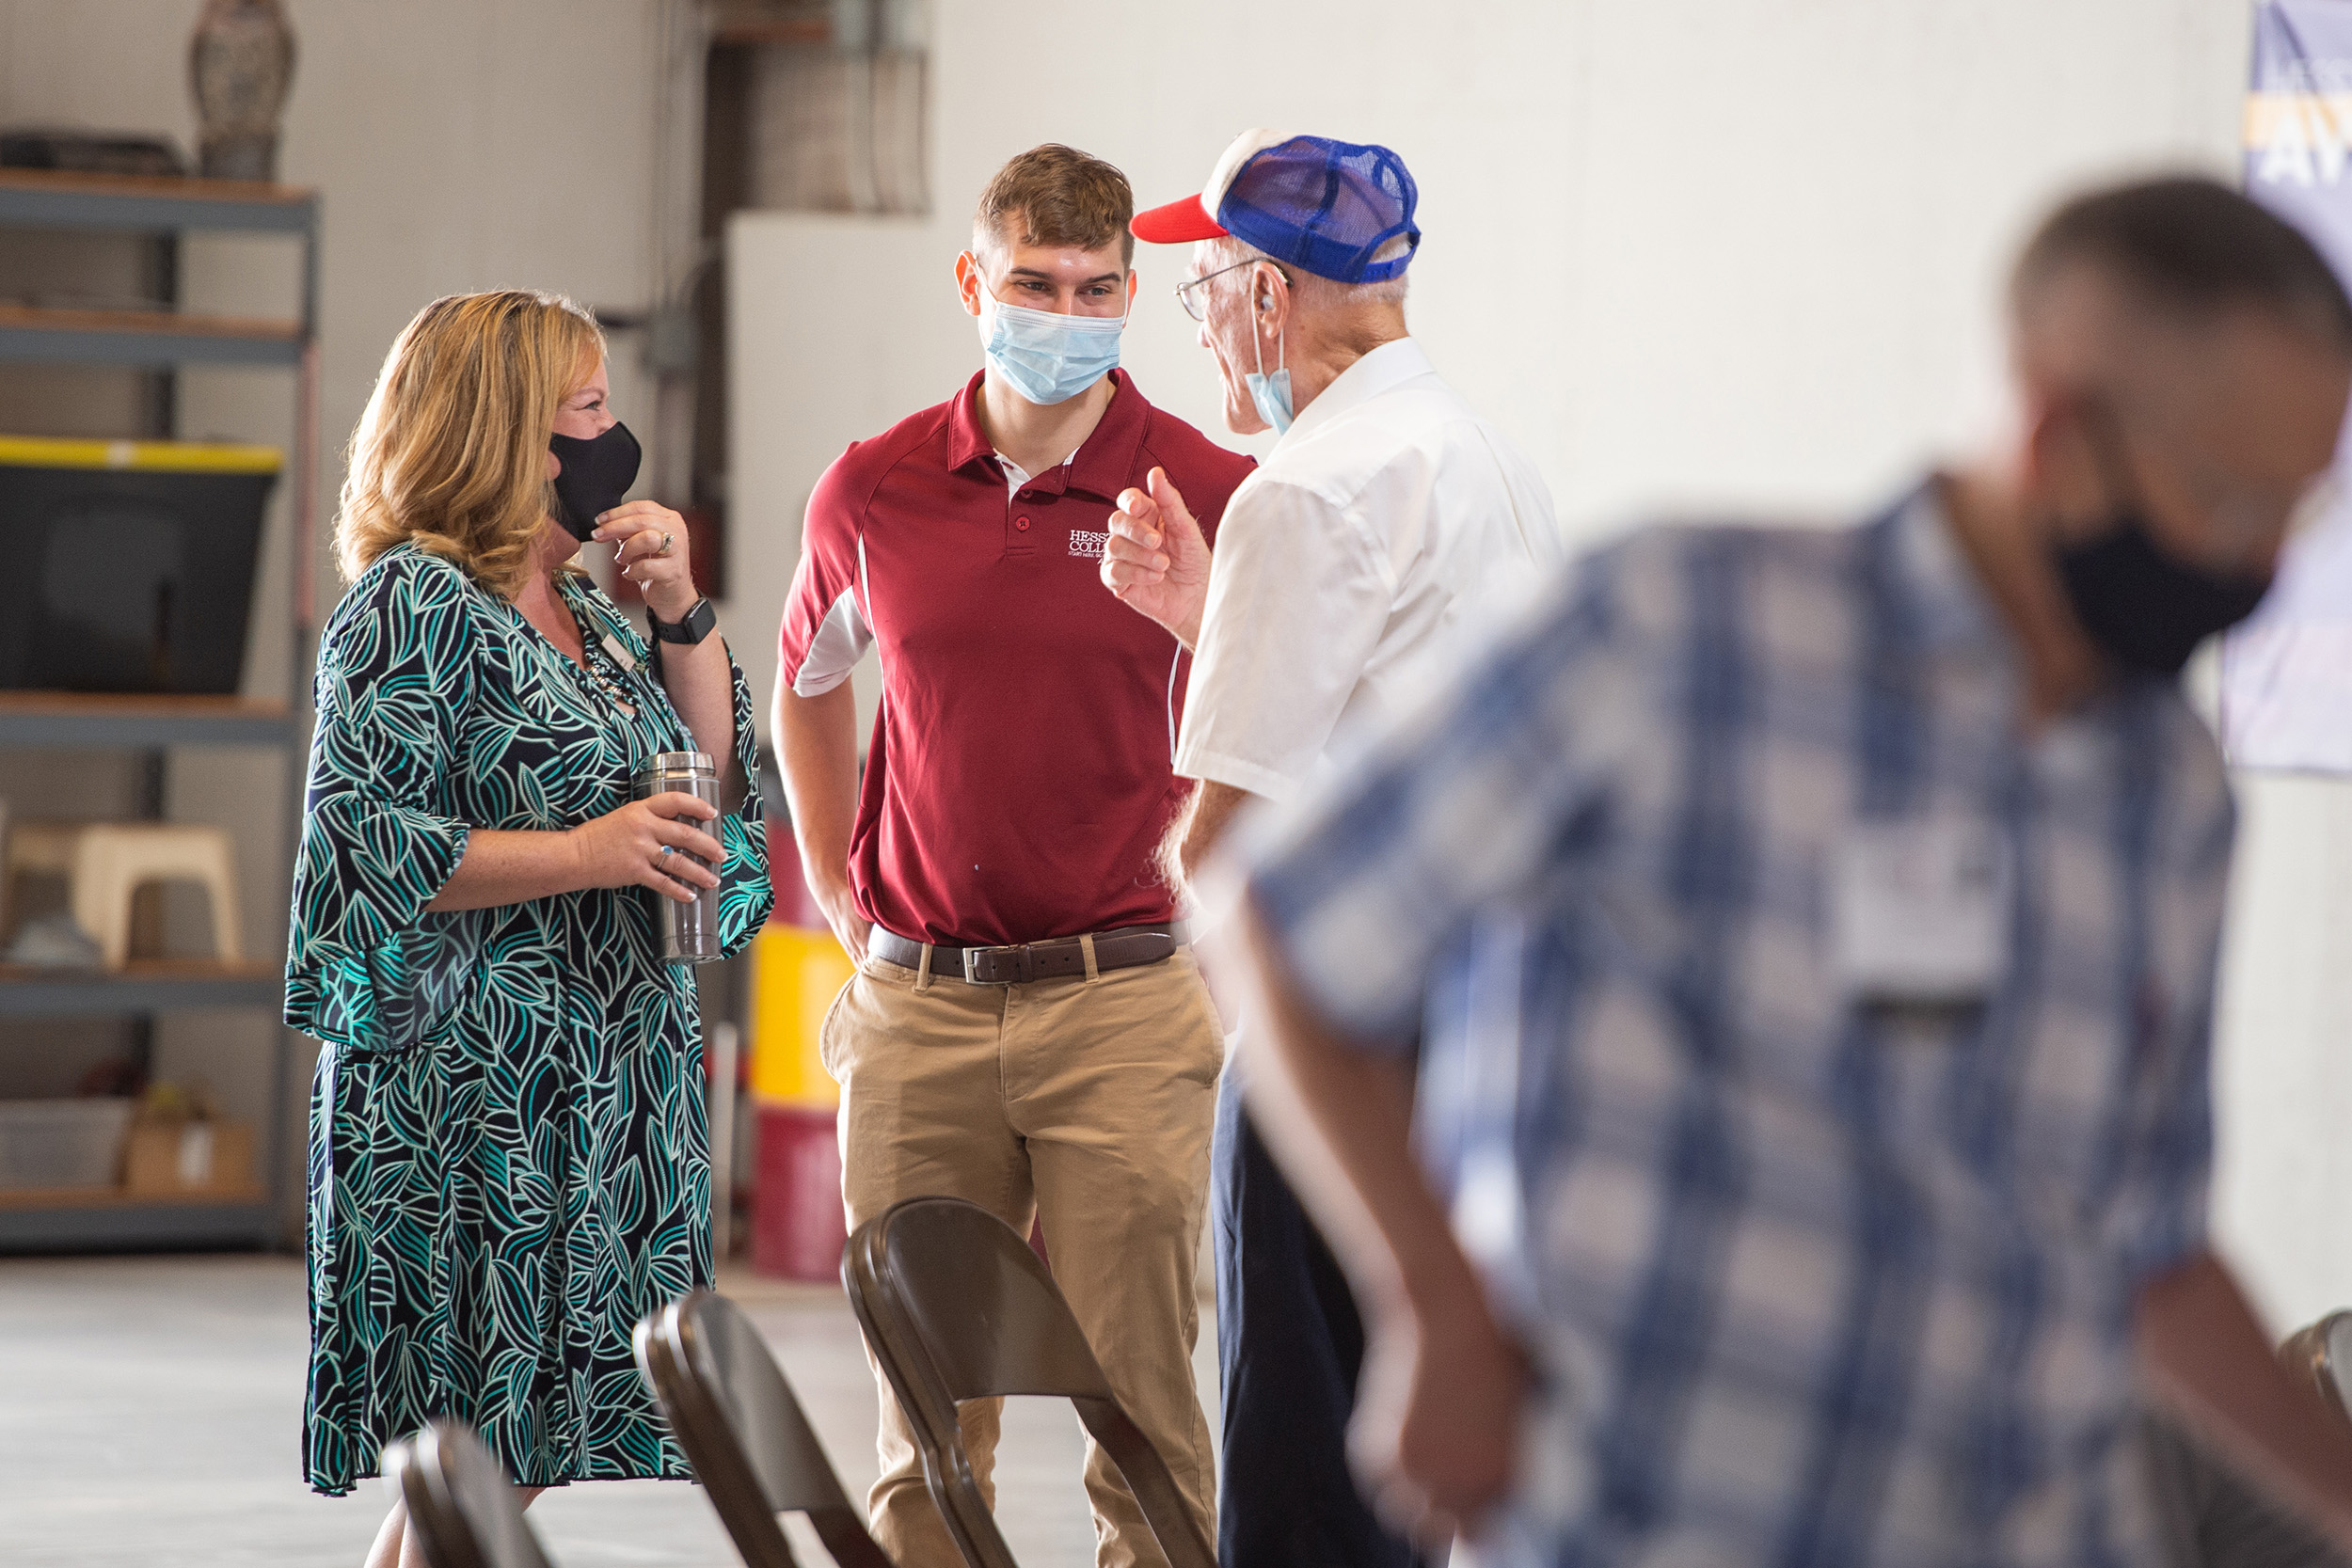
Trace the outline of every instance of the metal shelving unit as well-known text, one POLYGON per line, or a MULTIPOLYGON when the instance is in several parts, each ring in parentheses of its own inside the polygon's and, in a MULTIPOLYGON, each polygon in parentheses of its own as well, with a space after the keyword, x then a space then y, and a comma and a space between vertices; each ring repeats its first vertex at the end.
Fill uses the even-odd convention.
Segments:
MULTIPOLYGON (((290 871, 301 797, 311 638, 318 366, 315 336, 319 199, 311 190, 262 183, 0 169, 0 227, 114 231, 172 240, 192 230, 274 233, 298 238, 302 247, 299 313, 288 319, 253 319, 157 310, 89 310, 0 305, 0 364, 61 363, 151 370, 226 365, 284 368, 294 373, 295 414, 284 547, 292 553, 288 687, 282 698, 0 692, 0 748, 127 748, 147 756, 150 807, 160 810, 167 749, 185 745, 264 747, 285 754, 287 795, 281 823, 290 871)), ((268 1126, 260 1141, 263 1185, 255 1191, 177 1199, 128 1196, 106 1190, 0 1193, 0 1251, 278 1243, 293 1037, 280 1026, 273 1034, 268 1126)), ((0 965, 0 1018, 129 1016, 202 1007, 278 1007, 283 989, 277 966, 153 959, 103 974, 47 973, 0 965)))

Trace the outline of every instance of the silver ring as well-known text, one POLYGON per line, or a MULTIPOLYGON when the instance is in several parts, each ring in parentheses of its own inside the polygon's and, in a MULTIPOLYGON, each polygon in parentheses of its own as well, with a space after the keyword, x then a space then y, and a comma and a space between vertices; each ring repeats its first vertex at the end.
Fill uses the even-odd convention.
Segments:
POLYGON ((675 853, 675 847, 664 845, 660 851, 660 856, 665 858, 675 853))
POLYGON ((665 531, 660 533, 660 546, 652 553, 657 556, 666 558, 673 553, 673 538, 671 533, 665 531))

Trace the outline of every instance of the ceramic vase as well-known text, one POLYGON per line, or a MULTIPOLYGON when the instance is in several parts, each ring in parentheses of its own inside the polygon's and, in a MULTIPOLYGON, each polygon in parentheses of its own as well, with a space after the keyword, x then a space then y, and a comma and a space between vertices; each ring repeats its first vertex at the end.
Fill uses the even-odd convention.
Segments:
POLYGON ((294 55, 294 38, 278 0, 208 0, 189 46, 190 80, 199 121, 199 173, 210 178, 265 181, 275 179, 279 119, 291 84, 294 55))

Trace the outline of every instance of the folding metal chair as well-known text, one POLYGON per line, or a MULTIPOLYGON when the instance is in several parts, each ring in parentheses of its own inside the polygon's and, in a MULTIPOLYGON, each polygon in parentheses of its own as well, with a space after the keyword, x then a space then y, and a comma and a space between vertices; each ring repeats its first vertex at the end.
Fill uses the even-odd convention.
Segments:
POLYGON ((1070 1398, 1087 1430, 1115 1462, 1172 1568, 1216 1568, 1216 1558, 1163 1459, 1116 1398, 1078 1324, 1044 1266, 1024 1239, 983 1209, 956 1198, 922 1197, 906 1200, 858 1228, 844 1252, 843 1278, 860 1323, 914 1429, 929 1489, 970 1568, 1015 1568, 987 1506, 962 1444, 956 1408, 962 1402, 1011 1394, 1070 1398))
POLYGON ((2352 1421, 2352 1310, 2340 1310, 2328 1315, 2292 1335, 2280 1348, 2280 1355, 2292 1373, 2308 1384, 2337 1415, 2352 1421))
POLYGON ((719 1516, 749 1568, 798 1568, 777 1515, 803 1513, 839 1568, 894 1568, 848 1497, 787 1382, 752 1322, 728 1301, 707 1291, 698 1291, 658 1310, 638 1324, 633 1340, 638 1364, 719 1516))
POLYGON ((417 1534, 425 1560, 435 1568, 553 1568, 523 1514, 522 1499, 496 1460, 468 1427, 446 1418, 386 1448, 383 1470, 393 1482, 405 1508, 407 1528, 417 1534))

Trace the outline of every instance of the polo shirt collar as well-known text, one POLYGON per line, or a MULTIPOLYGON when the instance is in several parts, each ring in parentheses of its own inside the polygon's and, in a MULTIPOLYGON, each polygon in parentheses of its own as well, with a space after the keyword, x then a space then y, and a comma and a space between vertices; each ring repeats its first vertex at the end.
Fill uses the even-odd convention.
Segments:
POLYGON ((1277 445, 1302 438, 1324 424, 1415 377, 1434 373, 1434 367, 1414 339, 1408 336, 1385 343, 1359 356, 1337 376, 1295 420, 1277 445))
MULTIPOLYGON (((1026 487, 1057 495, 1073 488, 1111 501, 1130 484, 1149 420, 1150 408, 1124 370, 1111 370, 1114 396, 1097 424, 1069 463, 1054 467, 1033 477, 1026 487)), ((991 475, 997 475, 994 448, 980 425, 977 404, 986 371, 977 371, 951 406, 949 468, 958 472, 984 461, 991 475)))

